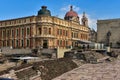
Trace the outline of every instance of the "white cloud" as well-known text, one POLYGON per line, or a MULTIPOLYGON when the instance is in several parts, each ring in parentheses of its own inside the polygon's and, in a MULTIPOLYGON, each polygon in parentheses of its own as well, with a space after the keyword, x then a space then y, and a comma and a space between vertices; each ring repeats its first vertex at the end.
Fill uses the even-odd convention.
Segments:
POLYGON ((97 30, 97 20, 92 18, 88 17, 88 21, 89 27, 94 29, 97 30))
MULTIPOLYGON (((91 18, 91 15, 87 14, 86 13, 86 17, 88 18, 88 23, 89 27, 94 29, 97 30, 96 24, 97 22, 97 20, 93 18, 91 18)), ((60 12, 58 17, 63 18, 64 18, 64 17, 67 11, 68 12, 70 10, 70 6, 72 5, 68 5, 63 7, 59 10, 62 12, 60 12)), ((73 10, 77 12, 81 11, 80 10, 80 7, 73 5, 71 6, 73 6, 73 10)), ((83 14, 81 13, 82 14, 78 14, 80 18, 80 22, 81 24, 81 19, 83 14)))

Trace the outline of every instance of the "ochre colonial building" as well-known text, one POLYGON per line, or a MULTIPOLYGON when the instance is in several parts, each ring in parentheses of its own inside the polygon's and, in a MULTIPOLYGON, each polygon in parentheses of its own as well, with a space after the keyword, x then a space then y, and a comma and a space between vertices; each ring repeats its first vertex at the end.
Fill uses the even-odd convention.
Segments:
POLYGON ((82 19, 82 24, 80 24, 79 19, 79 18, 78 14, 74 11, 73 10, 72 6, 70 7, 70 11, 68 11, 65 15, 64 19, 61 19, 57 17, 51 16, 51 12, 49 10, 48 11, 46 6, 42 6, 42 8, 38 11, 38 15, 36 16, 31 16, 14 19, 0 21, 0 47, 5 47, 22 48, 33 48, 38 47, 49 48, 62 47, 64 48, 70 46, 77 46, 79 42, 84 42, 88 41, 89 37, 88 19, 86 17, 84 12, 83 15, 82 19))

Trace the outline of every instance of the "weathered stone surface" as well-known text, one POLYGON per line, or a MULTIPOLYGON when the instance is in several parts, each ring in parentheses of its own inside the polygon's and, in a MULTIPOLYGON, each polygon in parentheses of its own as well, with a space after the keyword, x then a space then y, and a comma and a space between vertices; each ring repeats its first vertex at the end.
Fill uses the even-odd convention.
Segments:
POLYGON ((120 67, 119 63, 120 65, 120 60, 115 60, 117 61, 107 63, 93 64, 85 64, 77 68, 62 75, 58 77, 53 79, 54 80, 120 80, 120 67))

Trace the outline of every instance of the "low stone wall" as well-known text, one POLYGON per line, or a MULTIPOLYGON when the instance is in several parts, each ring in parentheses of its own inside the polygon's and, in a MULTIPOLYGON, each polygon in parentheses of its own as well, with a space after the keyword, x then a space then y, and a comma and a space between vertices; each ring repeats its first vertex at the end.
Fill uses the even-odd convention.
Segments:
POLYGON ((63 58, 64 56, 64 52, 69 51, 72 49, 60 48, 58 46, 57 51, 57 58, 63 58))

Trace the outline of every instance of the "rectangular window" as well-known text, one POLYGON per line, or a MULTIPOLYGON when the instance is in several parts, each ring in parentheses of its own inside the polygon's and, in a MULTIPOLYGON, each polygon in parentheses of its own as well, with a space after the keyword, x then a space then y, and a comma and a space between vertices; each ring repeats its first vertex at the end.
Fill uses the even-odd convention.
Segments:
POLYGON ((51 28, 49 28, 49 33, 51 36, 51 28))
POLYGON ((48 28, 44 27, 44 34, 47 34, 47 29, 48 28))
POLYGON ((77 34, 77 39, 78 37, 78 32, 77 34))
POLYGON ((7 39, 7 48, 9 45, 9 41, 7 39))
POLYGON ((26 19, 24 19, 24 23, 26 23, 26 19))
POLYGON ((24 47, 24 42, 25 41, 21 40, 21 46, 24 47))
POLYGON ((18 44, 18 40, 16 40, 16 47, 18 47, 19 43, 18 44))
POLYGON ((59 40, 57 40, 57 44, 59 47, 59 40))
POLYGON ((41 36, 42 32, 40 31, 42 31, 40 27, 39 29, 39 33, 41 36))
POLYGON ((21 23, 21 20, 19 20, 19 23, 21 23))
POLYGON ((65 35, 68 36, 68 31, 64 31, 66 32, 65 35))
POLYGON ((16 36, 20 35, 19 34, 19 30, 17 28, 16 32, 16 36))
POLYGON ((87 33, 86 35, 86 41, 88 38, 87 33))
POLYGON ((60 35, 62 35, 62 29, 60 29, 60 35))
POLYGON ((65 45, 67 46, 68 45, 68 41, 64 42, 67 43, 65 45))
POLYGON ((74 38, 76 38, 76 33, 74 33, 74 38))
POLYGON ((74 35, 72 31, 72 38, 74 38, 74 35))
POLYGON ((57 35, 59 35, 59 29, 57 29, 57 35))
POLYGON ((63 30, 63 34, 65 37, 65 30, 63 30))
POLYGON ((11 21, 10 20, 9 25, 11 25, 11 21))
POLYGON ((10 33, 8 29, 7 32, 7 37, 9 37, 10 33))
POLYGON ((29 47, 30 43, 28 39, 27 42, 27 47, 29 47))
POLYGON ((60 40, 60 46, 62 46, 62 40, 60 40))
POLYGON ((4 48, 4 44, 5 44, 3 40, 2 45, 4 48))
POLYGON ((6 37, 5 36, 5 31, 2 31, 2 38, 6 37))
POLYGON ((16 20, 15 19, 14 24, 16 24, 16 20))
POLYGON ((12 30, 12 37, 14 37, 14 30, 12 30))
POLYGON ((65 45, 65 40, 63 40, 63 48, 65 45))
POLYGON ((27 28, 27 35, 30 35, 30 28, 27 28))
POLYGON ((14 47, 14 40, 12 40, 12 47, 14 47))
POLYGON ((22 28, 22 30, 21 35, 24 36, 24 28, 22 28))
POLYGON ((81 34, 81 39, 83 39, 83 34, 81 34))

